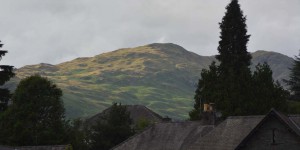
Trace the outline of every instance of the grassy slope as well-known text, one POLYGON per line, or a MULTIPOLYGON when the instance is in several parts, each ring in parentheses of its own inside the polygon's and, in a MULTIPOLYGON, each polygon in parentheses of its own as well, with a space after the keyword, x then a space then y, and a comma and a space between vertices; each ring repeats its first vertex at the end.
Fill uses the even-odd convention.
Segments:
MULTIPOLYGON (((214 58, 201 56, 188 51, 177 45, 173 44, 152 44, 134 48, 122 49, 88 58, 78 58, 74 60, 56 65, 42 64, 22 67, 16 71, 17 76, 10 84, 11 88, 22 78, 31 74, 38 73, 51 79, 63 90, 64 94, 63 98, 67 111, 67 116, 72 118, 80 116, 85 117, 98 113, 112 104, 112 102, 121 102, 124 104, 142 104, 164 116, 176 118, 187 118, 188 111, 192 110, 195 85, 200 75, 201 69, 206 68, 214 58)), ((253 54, 255 56, 254 63, 275 60, 272 58, 265 59, 265 55, 270 56, 270 52, 259 51, 253 54)), ((283 65, 279 62, 275 67, 283 65)), ((287 72, 281 70, 277 72, 287 72)))

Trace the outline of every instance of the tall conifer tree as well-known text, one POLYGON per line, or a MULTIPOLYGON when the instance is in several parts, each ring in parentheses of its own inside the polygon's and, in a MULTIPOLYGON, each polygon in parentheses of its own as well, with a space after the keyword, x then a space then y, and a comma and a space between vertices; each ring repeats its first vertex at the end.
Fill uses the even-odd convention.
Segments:
POLYGON ((201 113, 201 109, 199 109, 201 102, 210 103, 215 103, 217 110, 222 112, 223 116, 236 115, 248 115, 263 114, 269 111, 269 109, 273 107, 283 111, 285 111, 287 107, 286 100, 288 93, 281 87, 279 83, 275 83, 272 77, 272 72, 269 66, 266 64, 256 66, 256 71, 252 74, 249 67, 251 63, 251 56, 249 52, 247 52, 247 45, 250 35, 247 34, 246 18, 244 17, 237 0, 231 0, 230 4, 226 8, 226 12, 220 24, 221 33, 218 50, 220 55, 215 56, 220 63, 217 67, 213 62, 208 70, 202 70, 195 96, 195 101, 194 110, 191 111, 189 115, 191 120, 196 120, 200 118, 197 114, 201 113))
POLYGON ((247 52, 247 43, 249 40, 250 35, 247 34, 246 17, 243 16, 243 13, 238 2, 238 0, 232 0, 231 2, 226 8, 227 11, 220 24, 221 34, 220 36, 221 40, 219 41, 219 45, 218 49, 219 53, 220 54, 215 57, 220 61, 220 70, 226 72, 230 70, 234 71, 234 73, 238 73, 243 69, 248 68, 251 62, 251 56, 249 52, 247 52))
POLYGON ((221 62, 218 69, 219 73, 219 77, 218 82, 220 83, 220 87, 218 92, 220 93, 219 98, 215 100, 216 106, 224 112, 224 115, 243 115, 248 113, 249 109, 248 107, 251 102, 251 93, 248 91, 251 91, 251 72, 249 66, 251 63, 251 56, 247 49, 247 44, 249 40, 250 35, 247 34, 246 17, 244 17, 237 0, 232 0, 226 8, 226 12, 220 24, 221 34, 218 48, 219 54, 215 57, 221 62))
MULTIPOLYGON (((0 86, 4 85, 10 78, 14 76, 13 70, 13 66, 5 65, 0 65, 0 86)), ((8 102, 10 98, 10 93, 8 89, 4 88, 0 88, 0 112, 4 111, 7 108, 8 102)), ((6 50, 0 50, 0 61, 2 58, 7 52, 6 50)), ((0 49, 2 48, 3 44, 2 45, 0 40, 0 49)))
POLYGON ((220 24, 221 33, 218 50, 220 55, 215 56, 220 63, 217 67, 213 62, 208 70, 202 70, 195 96, 195 101, 194 110, 191 111, 189 115, 191 120, 196 120, 200 118, 197 114, 201 113, 201 109, 199 109, 201 102, 210 103, 215 103, 217 110, 222 112, 223 116, 236 115, 250 115, 263 114, 269 111, 269 109, 273 107, 283 111, 285 111, 287 107, 286 99, 289 93, 282 88, 279 83, 275 83, 272 77, 272 72, 269 66, 266 64, 256 66, 256 71, 252 74, 249 67, 251 63, 251 56, 249 52, 247 52, 247 45, 250 35, 247 34, 246 18, 244 17, 237 0, 231 0, 230 4, 226 8, 226 12, 220 24))

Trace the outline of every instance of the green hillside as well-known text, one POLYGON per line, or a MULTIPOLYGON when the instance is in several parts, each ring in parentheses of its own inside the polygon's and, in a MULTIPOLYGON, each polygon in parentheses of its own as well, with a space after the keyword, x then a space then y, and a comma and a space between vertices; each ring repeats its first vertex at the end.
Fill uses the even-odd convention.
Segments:
POLYGON ((293 64, 293 58, 291 58, 285 55, 279 53, 266 51, 259 50, 252 54, 253 60, 252 58, 252 63, 254 64, 266 62, 268 63, 273 71, 273 77, 274 79, 279 81, 285 86, 283 82, 282 83, 282 79, 287 79, 290 73, 289 68, 291 68, 293 64))
MULTIPOLYGON (((67 112, 67 116, 71 118, 78 117, 85 117, 93 115, 103 110, 112 104, 112 102, 120 102, 123 104, 139 104, 144 105, 163 116, 167 116, 178 119, 183 119, 188 117, 188 111, 192 110, 195 86, 200 75, 201 69, 209 67, 208 66, 215 57, 200 56, 194 53, 188 51, 177 45, 168 43, 166 44, 153 44, 132 48, 121 49, 92 57, 80 58, 67 62, 56 65, 42 64, 26 66, 16 70, 16 78, 6 85, 13 89, 20 79, 33 74, 37 73, 47 77, 57 84, 63 90, 64 94, 63 98, 67 112)), ((286 78, 288 74, 288 70, 286 66, 291 66, 293 59, 278 53, 259 51, 253 54, 253 63, 268 61, 276 64, 271 64, 271 68, 275 70, 274 78, 279 79, 286 78)))

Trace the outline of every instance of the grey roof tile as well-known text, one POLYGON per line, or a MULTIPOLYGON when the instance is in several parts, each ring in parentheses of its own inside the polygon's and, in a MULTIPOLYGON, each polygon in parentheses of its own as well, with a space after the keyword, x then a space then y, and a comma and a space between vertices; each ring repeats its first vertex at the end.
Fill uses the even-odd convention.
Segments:
POLYGON ((265 116, 231 116, 233 117, 229 117, 217 126, 209 133, 205 136, 199 139, 188 148, 190 150, 221 150, 219 149, 226 150, 233 150, 251 131, 263 118, 265 116))
POLYGON ((145 131, 130 138, 129 139, 113 148, 113 150, 186 150, 190 145, 190 144, 194 143, 196 139, 199 139, 205 135, 214 128, 211 125, 207 126, 200 122, 164 122, 162 123, 158 123, 150 127, 145 131))

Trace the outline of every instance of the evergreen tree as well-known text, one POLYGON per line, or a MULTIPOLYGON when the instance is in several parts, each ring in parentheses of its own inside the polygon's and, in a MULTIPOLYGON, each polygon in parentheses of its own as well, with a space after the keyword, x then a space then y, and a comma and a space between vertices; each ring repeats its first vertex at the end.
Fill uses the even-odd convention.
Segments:
POLYGON ((219 60, 220 65, 216 66, 214 62, 210 66, 209 70, 202 70, 201 75, 196 92, 194 109, 189 114, 191 120, 195 120, 200 119, 199 115, 201 114, 200 102, 205 103, 214 102, 218 111, 221 111, 224 117, 231 115, 244 115, 263 114, 270 110, 270 108, 274 107, 282 110, 286 110, 286 101, 287 93, 278 83, 274 83, 271 70, 267 64, 257 66, 255 71, 252 76, 249 66, 251 62, 251 56, 249 52, 247 52, 247 43, 249 40, 250 35, 247 34, 246 18, 244 17, 237 0, 232 0, 230 4, 226 8, 227 10, 220 24, 221 33, 218 50, 220 54, 215 57, 219 60))
POLYGON ((215 57, 221 62, 218 68, 219 76, 214 80, 217 80, 220 86, 218 88, 215 92, 219 93, 215 100, 210 100, 215 102, 218 109, 223 110, 223 113, 225 116, 230 115, 243 115, 249 113, 247 107, 251 100, 250 86, 251 78, 251 72, 249 66, 251 62, 251 56, 247 49, 247 44, 249 40, 250 35, 247 34, 246 18, 244 17, 237 0, 232 0, 230 4, 226 8, 226 12, 220 24, 221 33, 220 38, 218 50, 220 54, 215 57))
MULTIPOLYGON (((294 64, 293 67, 289 70, 291 70, 290 77, 289 75, 290 79, 286 81, 285 81, 290 87, 290 91, 292 92, 291 95, 291 99, 293 100, 300 101, 300 57, 298 57, 296 56, 294 60, 294 64)), ((300 56, 300 54, 298 55, 300 56)))
POLYGON ((248 92, 250 91, 251 73, 249 66, 251 62, 251 56, 249 52, 247 52, 247 44, 249 40, 250 35, 247 34, 246 18, 244 17, 237 0, 232 0, 230 4, 226 8, 226 12, 220 24, 221 33, 220 38, 218 50, 220 54, 215 57, 220 61, 219 71, 220 75, 218 80, 221 84, 219 91, 221 94, 219 98, 215 100, 217 108, 224 111, 224 115, 240 115, 247 114, 248 112, 247 106, 250 101, 251 94, 248 92))
POLYGON ((287 111, 287 102, 286 100, 289 95, 289 92, 284 89, 279 83, 280 82, 275 82, 273 78, 272 77, 272 71, 267 63, 263 63, 265 64, 258 64, 252 76, 253 82, 253 86, 252 90, 253 94, 253 100, 248 105, 249 109, 249 113, 250 111, 252 115, 266 114, 271 108, 276 108, 277 110, 284 111, 282 112, 287 111))
POLYGON ((102 120, 99 120, 95 126, 92 129, 91 133, 92 133, 90 142, 91 141, 90 145, 92 150, 107 150, 120 143, 128 138, 134 134, 134 132, 131 128, 132 121, 130 118, 130 114, 127 110, 125 106, 123 106, 120 104, 114 103, 109 111, 109 113, 104 116, 102 120))
POLYGON ((246 19, 243 15, 243 13, 237 0, 232 0, 230 4, 226 8, 227 10, 220 24, 221 33, 220 38, 218 49, 219 53, 216 57, 220 62, 220 69, 221 73, 228 73, 229 71, 233 71, 233 73, 240 73, 243 69, 248 68, 251 63, 251 56, 249 52, 247 52, 247 44, 249 40, 250 35, 247 35, 246 19))
MULTIPOLYGON (((13 70, 13 66, 5 65, 0 65, 0 86, 4 85, 5 83, 5 82, 9 81, 10 78, 14 76, 13 70)), ((2 112, 7 108, 8 102, 10 98, 10 93, 8 89, 4 88, 0 88, 0 112, 2 112)), ((0 50, 0 60, 1 60, 3 56, 8 52, 4 50, 0 50)), ((0 49, 2 48, 3 44, 2 45, 0 40, 0 49)))
POLYGON ((61 101, 62 92, 56 85, 51 82, 46 78, 42 77, 38 75, 34 75, 21 80, 13 96, 13 104, 1 118, 0 129, 1 135, 6 137, 0 139, 1 144, 10 145, 43 145, 66 144, 66 135, 65 131, 67 124, 64 117, 65 111, 62 100, 61 101))
POLYGON ((194 100, 195 100, 194 108, 190 113, 189 111, 190 120, 200 120, 201 118, 201 116, 200 115, 203 109, 200 107, 203 103, 214 102, 216 102, 213 100, 219 99, 217 91, 219 90, 219 83, 218 78, 219 74, 218 73, 218 69, 215 62, 213 62, 209 67, 209 69, 203 69, 201 73, 201 79, 199 79, 197 88, 195 92, 194 100), (215 91, 215 93, 214 93, 210 91, 215 91))

